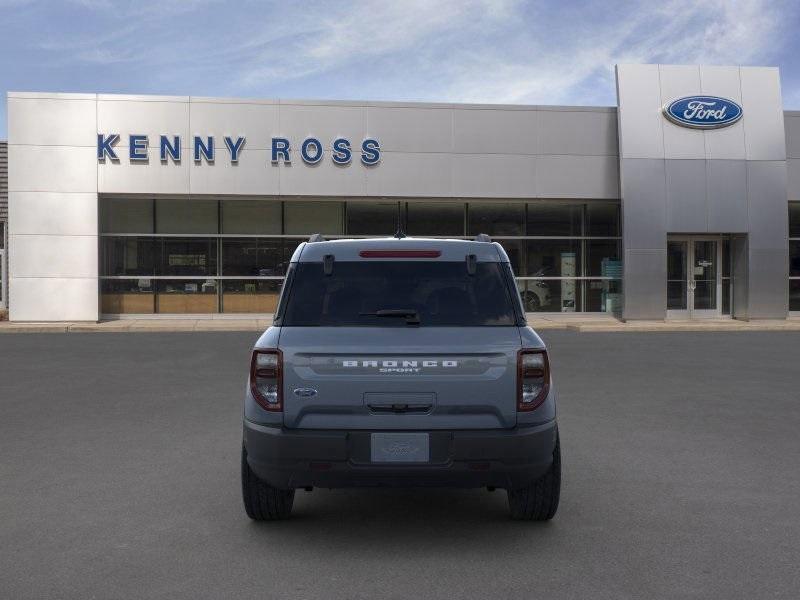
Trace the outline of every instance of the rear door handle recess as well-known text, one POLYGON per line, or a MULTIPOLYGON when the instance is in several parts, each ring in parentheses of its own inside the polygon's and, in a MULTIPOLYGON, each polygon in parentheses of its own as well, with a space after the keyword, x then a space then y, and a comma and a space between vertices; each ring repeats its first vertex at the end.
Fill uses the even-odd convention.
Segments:
POLYGON ((415 413, 419 414, 428 413, 433 406, 429 404, 415 405, 409 404, 382 404, 378 405, 372 404, 367 404, 370 411, 374 413, 414 414, 415 413))
POLYGON ((436 394, 431 392, 368 392, 363 394, 363 400, 365 404, 371 412, 384 414, 388 413, 405 414, 422 414, 430 412, 436 404, 436 394))

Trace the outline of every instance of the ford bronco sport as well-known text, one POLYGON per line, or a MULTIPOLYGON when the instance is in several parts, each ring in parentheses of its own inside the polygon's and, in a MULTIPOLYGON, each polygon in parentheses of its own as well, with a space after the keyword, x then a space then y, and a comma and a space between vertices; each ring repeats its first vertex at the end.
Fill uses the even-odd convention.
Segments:
POLYGON ((288 518, 297 488, 369 486, 440 486, 506 488, 511 517, 523 520, 549 520, 556 514, 560 491, 560 450, 553 385, 547 352, 540 337, 527 325, 508 257, 501 246, 482 234, 475 241, 410 238, 393 238, 325 241, 318 234, 299 246, 292 257, 272 326, 261 335, 253 350, 245 399, 241 466, 244 504, 248 516, 259 521, 288 518))

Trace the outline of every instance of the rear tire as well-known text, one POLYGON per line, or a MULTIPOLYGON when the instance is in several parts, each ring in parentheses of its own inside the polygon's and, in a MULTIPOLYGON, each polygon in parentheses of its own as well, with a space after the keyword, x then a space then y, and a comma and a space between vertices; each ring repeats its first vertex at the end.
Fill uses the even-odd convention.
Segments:
POLYGON ((560 450, 560 442, 557 436, 555 447, 553 451, 553 461, 547 472, 527 487, 507 491, 511 518, 517 520, 542 521, 551 520, 556 513, 559 504, 561 479, 560 450))
POLYGON ((246 449, 242 446, 241 461, 241 473, 243 500, 246 513, 253 520, 261 521, 286 519, 290 516, 296 490, 282 490, 271 486, 257 477, 248 465, 246 449))

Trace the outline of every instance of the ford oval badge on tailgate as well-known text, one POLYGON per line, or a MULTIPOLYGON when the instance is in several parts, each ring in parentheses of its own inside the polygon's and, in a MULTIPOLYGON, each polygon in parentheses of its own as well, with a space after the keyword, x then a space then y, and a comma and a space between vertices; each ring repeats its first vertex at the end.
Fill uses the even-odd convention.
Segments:
POLYGON ((317 395, 317 390, 310 388, 297 388, 292 391, 296 396, 303 397, 311 397, 317 395))
POLYGON ((742 116, 742 107, 732 100, 714 96, 690 96, 676 99, 664 106, 663 110, 664 114, 669 120, 678 125, 691 128, 712 129, 729 126, 738 121, 742 116))

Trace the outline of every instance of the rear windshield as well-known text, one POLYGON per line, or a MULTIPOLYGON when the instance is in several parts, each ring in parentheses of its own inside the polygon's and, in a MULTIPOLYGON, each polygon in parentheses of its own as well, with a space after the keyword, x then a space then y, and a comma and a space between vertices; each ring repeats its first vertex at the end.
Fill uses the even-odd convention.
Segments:
POLYGON ((291 281, 280 322, 284 326, 512 326, 516 324, 510 293, 501 263, 477 263, 475 275, 468 274, 466 262, 358 261, 359 262, 334 262, 332 274, 324 276, 322 263, 301 263, 294 265, 291 281))

